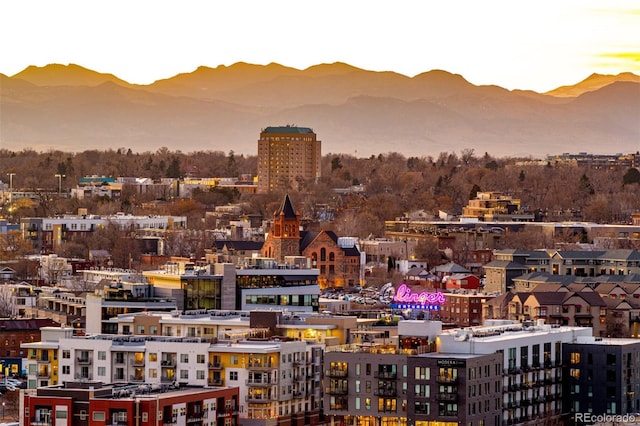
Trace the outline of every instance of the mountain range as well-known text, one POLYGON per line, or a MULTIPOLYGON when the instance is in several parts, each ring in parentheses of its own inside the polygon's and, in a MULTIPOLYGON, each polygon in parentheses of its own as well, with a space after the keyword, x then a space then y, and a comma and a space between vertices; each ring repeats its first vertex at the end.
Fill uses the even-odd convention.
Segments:
POLYGON ((441 152, 459 152, 466 148, 500 157, 507 156, 539 157, 565 152, 626 153, 640 150, 640 76, 630 73, 611 75, 595 74, 574 85, 561 87, 546 93, 473 85, 461 76, 440 70, 434 70, 411 77, 392 72, 374 72, 339 63, 317 65, 301 70, 276 64, 262 65, 237 63, 230 66, 204 67, 147 85, 131 84, 113 75, 100 73, 77 65, 32 66, 13 76, 0 74, 0 147, 12 150, 30 148, 39 151, 54 149, 73 152, 91 149, 130 148, 135 151, 154 151, 162 147, 187 152, 211 150, 255 155, 260 131, 267 126, 289 124, 313 128, 321 141, 323 153, 345 153, 361 157, 394 151, 409 156, 437 155, 441 152))

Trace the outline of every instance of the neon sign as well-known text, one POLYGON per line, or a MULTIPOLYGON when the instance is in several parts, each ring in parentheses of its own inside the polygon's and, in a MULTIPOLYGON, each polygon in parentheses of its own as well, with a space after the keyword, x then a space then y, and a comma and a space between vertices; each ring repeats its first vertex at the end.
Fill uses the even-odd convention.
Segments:
POLYGON ((392 307, 397 308, 409 308, 418 309, 439 310, 441 305, 445 303, 445 297, 443 293, 439 292, 423 292, 417 293, 412 291, 405 283, 399 286, 393 299, 393 303, 392 307))

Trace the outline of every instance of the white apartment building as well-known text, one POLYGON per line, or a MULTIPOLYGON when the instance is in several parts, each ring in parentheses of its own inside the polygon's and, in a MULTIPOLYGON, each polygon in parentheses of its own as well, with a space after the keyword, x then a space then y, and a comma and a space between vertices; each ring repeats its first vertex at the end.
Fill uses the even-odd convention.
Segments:
POLYGON ((502 320, 489 321, 485 326, 446 330, 439 334, 436 341, 438 352, 442 354, 489 354, 499 352, 503 353, 503 424, 514 424, 525 423, 536 418, 559 419, 562 409, 562 345, 575 342, 580 338, 591 336, 593 330, 589 327, 557 326, 545 325, 543 321, 536 323, 518 323, 502 320))
POLYGON ((72 381, 98 381, 106 383, 125 384, 216 386, 238 387, 240 391, 240 417, 255 419, 275 419, 282 416, 304 415, 306 411, 319 410, 321 401, 321 373, 324 345, 298 341, 240 341, 232 340, 212 344, 210 339, 193 337, 103 335, 76 337, 63 333, 57 341, 43 338, 43 342, 23 344, 24 348, 33 349, 33 355, 27 359, 28 382, 30 388, 54 383, 43 382, 44 373, 62 383, 72 381), (47 356, 36 349, 46 349, 47 356))

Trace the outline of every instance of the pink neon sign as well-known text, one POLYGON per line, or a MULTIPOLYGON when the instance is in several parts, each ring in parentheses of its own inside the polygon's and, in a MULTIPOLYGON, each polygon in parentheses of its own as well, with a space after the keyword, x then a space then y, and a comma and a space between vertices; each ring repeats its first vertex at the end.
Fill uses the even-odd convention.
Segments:
POLYGON ((439 292, 427 292, 415 293, 404 284, 401 284, 398 288, 394 297, 394 301, 398 303, 412 303, 420 305, 439 304, 445 303, 445 297, 443 293, 439 292))

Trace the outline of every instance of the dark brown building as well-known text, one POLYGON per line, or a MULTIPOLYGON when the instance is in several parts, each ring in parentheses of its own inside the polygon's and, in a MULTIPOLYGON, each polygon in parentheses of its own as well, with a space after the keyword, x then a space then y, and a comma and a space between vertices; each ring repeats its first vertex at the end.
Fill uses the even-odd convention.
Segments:
POLYGON ((486 355, 429 353, 421 355, 408 357, 407 365, 409 373, 407 380, 411 392, 407 392, 407 418, 413 420, 412 424, 419 425, 498 425, 502 423, 502 413, 503 361, 501 352, 486 355))
POLYGON ((24 319, 0 319, 0 364, 3 369, 2 374, 7 373, 10 375, 22 375, 23 371, 22 360, 26 355, 20 346, 22 343, 37 342, 41 341, 41 333, 40 328, 49 326, 60 327, 59 323, 47 318, 32 319, 28 318, 24 319))

